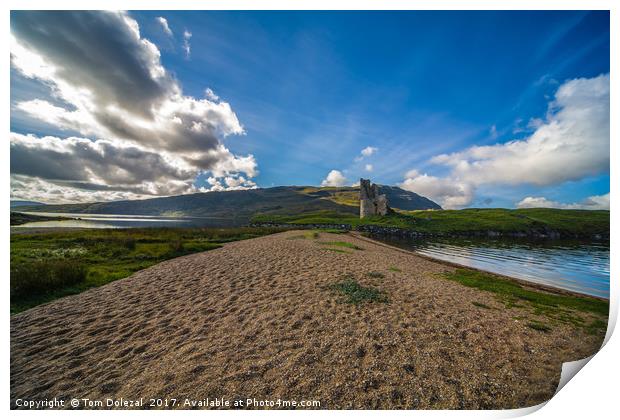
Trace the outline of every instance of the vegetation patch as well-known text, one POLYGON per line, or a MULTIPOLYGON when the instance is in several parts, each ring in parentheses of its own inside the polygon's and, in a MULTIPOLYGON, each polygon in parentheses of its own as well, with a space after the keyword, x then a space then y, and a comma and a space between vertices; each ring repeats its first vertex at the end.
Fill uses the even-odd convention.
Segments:
POLYGON ((307 232, 304 232, 304 237, 307 239, 317 239, 320 237, 320 233, 317 231, 311 231, 307 232))
POLYGON ((571 236, 590 236, 598 234, 608 238, 610 227, 610 213, 606 210, 583 210, 549 209, 474 209, 452 210, 416 210, 406 211, 398 210, 394 213, 386 216, 374 216, 361 219, 355 214, 330 210, 308 211, 295 214, 255 214, 251 221, 294 224, 347 224, 355 228, 361 225, 371 225, 409 229, 422 233, 437 234, 468 234, 491 231, 501 233, 521 232, 525 234, 536 232, 545 233, 552 231, 571 236))
POLYGON ((276 228, 197 228, 193 229, 173 228, 150 228, 146 229, 91 229, 29 234, 12 234, 10 247, 11 269, 10 279, 11 313, 16 313, 46 302, 108 283, 128 276, 137 271, 171 258, 219 248, 223 243, 284 231, 276 228))
POLYGON ((342 247, 357 250, 363 250, 363 248, 351 243, 343 241, 326 241, 324 242, 319 242, 323 245, 342 247))
POLYGON ((403 271, 399 268, 392 266, 388 268, 389 271, 396 272, 401 272, 403 271))
POLYGON ((593 320, 590 324, 585 327, 586 332, 591 335, 595 335, 600 333, 604 333, 607 329, 607 322, 604 321, 599 319, 593 320))
POLYGON ((492 309, 491 307, 485 304, 475 301, 471 303, 473 304, 473 305, 481 308, 488 309, 492 309))
POLYGON ((340 282, 330 285, 329 288, 344 296, 344 303, 357 305, 365 303, 375 302, 380 303, 388 303, 389 300, 385 292, 373 287, 366 287, 361 285, 351 276, 345 276, 340 282))
POLYGON ((349 254, 350 252, 346 250, 337 248, 331 248, 325 247, 321 249, 339 253, 349 254))
POLYGON ((499 297, 511 302, 526 302, 531 304, 542 313, 550 310, 561 308, 572 309, 577 311, 594 313, 594 314, 607 316, 609 311, 609 302, 593 298, 563 295, 559 295, 527 289, 514 281, 478 271, 466 269, 457 269, 455 272, 443 274, 447 279, 458 282, 466 286, 494 293, 499 297))
MULTIPOLYGON (((452 273, 444 273, 444 277, 450 280, 458 282, 466 286, 493 293, 498 300, 508 308, 529 308, 534 315, 547 317, 553 323, 566 323, 583 329, 587 332, 594 334, 607 325, 606 319, 609 311, 609 302, 594 298, 555 294, 528 289, 514 281, 490 274, 468 269, 458 269, 452 273), (589 325, 584 321, 584 317, 594 317, 597 319, 589 325)), ((531 323, 541 323, 536 320, 531 323)), ((537 328, 527 324, 532 328, 537 328)))
POLYGON ((541 322, 537 321, 532 321, 527 323, 528 327, 538 331, 544 332, 548 332, 551 331, 551 327, 541 322))
POLYGON ((371 278, 381 279, 385 278, 385 276, 384 274, 380 272, 373 271, 368 273, 367 272, 367 276, 371 278))

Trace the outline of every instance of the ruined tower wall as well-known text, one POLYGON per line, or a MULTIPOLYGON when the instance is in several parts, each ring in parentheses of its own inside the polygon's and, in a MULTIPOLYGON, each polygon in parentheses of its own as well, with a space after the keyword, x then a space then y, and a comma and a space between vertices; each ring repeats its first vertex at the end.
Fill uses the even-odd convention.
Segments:
POLYGON ((379 186, 375 184, 371 184, 370 180, 360 179, 360 219, 369 216, 380 215, 385 216, 388 212, 388 204, 386 195, 379 194, 379 186))

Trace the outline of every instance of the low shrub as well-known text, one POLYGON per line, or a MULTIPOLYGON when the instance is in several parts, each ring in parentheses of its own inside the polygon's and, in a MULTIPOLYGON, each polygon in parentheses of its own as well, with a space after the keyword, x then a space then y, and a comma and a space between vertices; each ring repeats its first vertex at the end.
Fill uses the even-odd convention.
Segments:
POLYGON ((10 289, 11 297, 21 298, 36 295, 43 295, 65 287, 75 285, 84 281, 86 277, 86 267, 77 261, 66 259, 60 260, 49 260, 26 262, 11 267, 10 284, 10 289))

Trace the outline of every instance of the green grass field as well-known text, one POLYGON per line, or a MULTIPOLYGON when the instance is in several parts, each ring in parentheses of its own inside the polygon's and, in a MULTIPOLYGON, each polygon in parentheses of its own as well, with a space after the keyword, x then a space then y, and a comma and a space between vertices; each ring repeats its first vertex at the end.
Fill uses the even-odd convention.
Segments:
POLYGON ((11 313, 16 313, 60 297, 81 292, 90 288, 100 286, 115 280, 126 277, 137 271, 171 258, 198 252, 211 250, 220 247, 222 243, 251 238, 282 231, 282 229, 267 228, 187 229, 125 229, 64 231, 39 234, 11 234, 11 277, 10 281, 11 301, 11 313))
POLYGON ((354 228, 361 225, 369 225, 388 226, 415 230, 422 233, 439 234, 464 234, 489 231, 500 232, 541 232, 547 230, 575 236, 609 235, 610 215, 609 211, 541 209, 483 209, 402 211, 383 217, 373 217, 362 219, 355 215, 330 211, 319 211, 287 216, 283 215, 261 214, 254 216, 253 221, 258 222, 301 224, 349 224, 354 228))

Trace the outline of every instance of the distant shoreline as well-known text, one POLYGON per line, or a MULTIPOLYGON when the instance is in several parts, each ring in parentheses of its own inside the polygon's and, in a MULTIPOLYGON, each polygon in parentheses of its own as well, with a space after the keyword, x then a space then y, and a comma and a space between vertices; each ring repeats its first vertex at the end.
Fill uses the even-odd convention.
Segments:
POLYGON ((60 216, 56 217, 50 216, 43 216, 11 211, 10 216, 10 226, 19 226, 27 223, 36 222, 54 221, 69 220, 80 220, 77 218, 71 218, 60 216))

